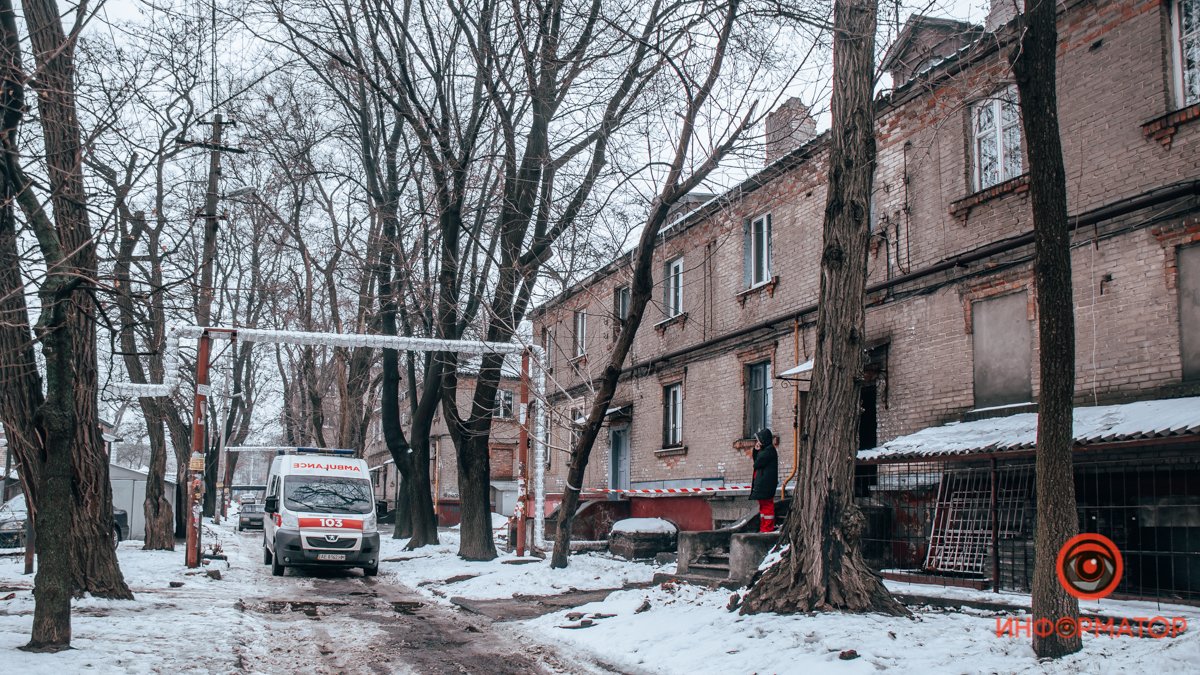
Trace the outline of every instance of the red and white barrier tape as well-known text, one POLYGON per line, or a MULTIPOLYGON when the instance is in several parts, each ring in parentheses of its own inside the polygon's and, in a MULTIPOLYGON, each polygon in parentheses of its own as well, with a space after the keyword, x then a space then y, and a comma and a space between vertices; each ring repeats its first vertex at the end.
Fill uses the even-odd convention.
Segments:
POLYGON ((621 494, 665 494, 688 493, 711 492, 742 490, 751 489, 751 485, 738 485, 736 486, 713 487, 675 488, 647 489, 600 489, 588 490, 588 492, 620 493, 621 494))

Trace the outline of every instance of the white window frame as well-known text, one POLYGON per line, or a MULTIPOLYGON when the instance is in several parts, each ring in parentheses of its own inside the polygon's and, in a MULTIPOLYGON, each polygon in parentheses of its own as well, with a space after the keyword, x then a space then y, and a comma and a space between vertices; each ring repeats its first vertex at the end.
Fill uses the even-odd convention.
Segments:
POLYGON ((1189 41, 1196 45, 1196 49, 1200 52, 1200 0, 1173 0, 1171 11, 1172 62, 1174 93, 1177 106, 1181 108, 1200 102, 1200 54, 1191 69, 1196 85, 1194 94, 1189 97, 1187 89, 1187 75, 1188 71, 1185 55, 1187 51, 1184 44, 1189 41), (1191 4, 1197 14, 1197 23, 1190 33, 1184 34, 1184 6, 1191 4))
POLYGON ((512 419, 514 415, 515 396, 512 390, 504 389, 497 389, 496 400, 495 418, 500 419, 512 419))
POLYGON ((663 432, 663 447, 674 447, 682 445, 683 415, 682 381, 663 386, 663 413, 664 417, 663 432))
POLYGON ((623 322, 627 319, 631 300, 631 288, 627 285, 619 285, 614 290, 614 307, 615 317, 619 322, 623 322))
POLYGON ((664 308, 668 319, 680 316, 683 312, 683 284, 684 264, 683 257, 681 256, 667 262, 664 277, 664 308))
POLYGON ((755 288, 771 282, 772 276, 772 214, 765 213, 750 220, 747 244, 750 248, 747 260, 749 267, 748 279, 750 288, 755 288))
POLYGON ((1010 86, 971 106, 970 113, 972 188, 977 192, 994 186, 1024 174, 1023 158, 1021 152, 1023 142, 1018 99, 1015 86, 1010 86), (982 173, 982 162, 984 143, 992 142, 998 166, 996 180, 985 183, 982 173), (1007 152, 1004 144, 1005 132, 1014 129, 1018 141, 1015 154, 1007 152), (981 113, 986 110, 991 113, 991 126, 985 129, 980 129, 981 113), (1007 122, 1004 117, 1006 109, 1011 110, 1015 113, 1007 122))
POLYGON ((542 344, 544 352, 544 357, 546 361, 545 365, 545 369, 548 373, 553 371, 554 357, 554 330, 549 326, 543 326, 542 331, 542 344))
POLYGON ((573 320, 574 330, 574 356, 577 358, 585 356, 587 347, 587 315, 586 310, 581 309, 574 312, 573 320))
POLYGON ((578 422, 579 419, 584 418, 584 409, 581 407, 571 409, 570 434, 570 447, 567 452, 572 452, 582 435, 583 426, 586 422, 586 420, 582 423, 578 422))

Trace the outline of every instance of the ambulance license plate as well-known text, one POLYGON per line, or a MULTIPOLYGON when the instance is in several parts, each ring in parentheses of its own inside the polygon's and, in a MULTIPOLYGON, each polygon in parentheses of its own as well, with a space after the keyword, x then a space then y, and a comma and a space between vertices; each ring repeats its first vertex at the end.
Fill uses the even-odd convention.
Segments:
POLYGON ((317 555, 317 561, 346 561, 346 554, 321 553, 317 555))

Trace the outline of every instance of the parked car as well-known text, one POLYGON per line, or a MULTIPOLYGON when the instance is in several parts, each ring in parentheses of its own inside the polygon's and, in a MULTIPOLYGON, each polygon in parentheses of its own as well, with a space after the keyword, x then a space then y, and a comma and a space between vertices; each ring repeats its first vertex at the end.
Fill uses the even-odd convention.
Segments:
POLYGON ((20 548, 24 547, 25 525, 27 517, 27 511, 24 494, 19 494, 0 506, 0 548, 20 548))
POLYGON ((128 513, 124 510, 113 507, 113 522, 112 529, 113 545, 114 550, 120 542, 127 537, 129 531, 128 520, 128 513))
POLYGON ((247 529, 263 529, 264 505, 260 503, 244 503, 240 505, 237 529, 239 532, 247 529))
MULTIPOLYGON (((0 507, 0 548, 23 548, 25 544, 25 530, 28 513, 24 495, 17 495, 0 507)), ((112 540, 114 548, 126 537, 129 531, 128 526, 128 516, 127 511, 113 507, 112 540)))

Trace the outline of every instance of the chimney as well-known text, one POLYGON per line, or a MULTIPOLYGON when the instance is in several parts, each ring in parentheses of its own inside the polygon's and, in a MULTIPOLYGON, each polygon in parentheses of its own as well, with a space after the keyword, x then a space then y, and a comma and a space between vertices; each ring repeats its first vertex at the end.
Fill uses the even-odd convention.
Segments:
POLYGON ((1022 0, 990 0, 990 9, 985 21, 985 30, 988 32, 994 32, 1001 27, 1007 24, 1023 11, 1023 7, 1022 0))
POLYGON ((766 152, 765 163, 769 165, 776 160, 813 139, 816 135, 815 121, 810 113, 810 109, 796 97, 791 97, 778 108, 766 117, 766 152))

